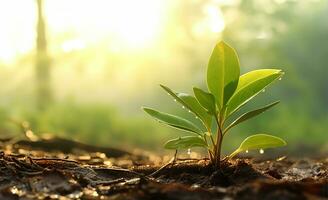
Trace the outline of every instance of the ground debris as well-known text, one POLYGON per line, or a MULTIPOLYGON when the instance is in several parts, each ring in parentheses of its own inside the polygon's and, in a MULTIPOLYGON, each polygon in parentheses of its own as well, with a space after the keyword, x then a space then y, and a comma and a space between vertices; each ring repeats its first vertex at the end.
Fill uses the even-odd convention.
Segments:
POLYGON ((224 160, 221 164, 221 169, 214 169, 207 159, 178 159, 171 163, 161 162, 156 156, 140 158, 129 154, 118 157, 109 157, 101 152, 50 152, 12 147, 0 153, 0 199, 78 199, 141 200, 156 199, 167 200, 234 199, 328 199, 328 159, 297 159, 287 158, 272 160, 257 160, 242 158, 230 160, 224 160))

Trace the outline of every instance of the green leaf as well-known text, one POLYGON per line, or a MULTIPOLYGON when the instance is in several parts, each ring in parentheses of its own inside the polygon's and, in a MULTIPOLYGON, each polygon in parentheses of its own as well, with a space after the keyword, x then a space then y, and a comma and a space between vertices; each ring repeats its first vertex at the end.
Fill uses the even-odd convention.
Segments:
POLYGON ((284 140, 278 137, 270 135, 264 134, 258 134, 247 137, 243 142, 242 142, 238 149, 233 152, 229 157, 231 158, 238 154, 238 153, 249 150, 261 149, 274 148, 284 146, 288 145, 287 144, 284 140))
POLYGON ((160 85, 163 89, 169 93, 176 101, 180 103, 185 107, 195 114, 203 123, 207 129, 210 129, 212 121, 212 116, 208 114, 206 110, 200 105, 196 98, 188 94, 182 93, 177 93, 173 91, 169 88, 163 85, 160 85))
POLYGON ((210 92, 214 95, 219 109, 223 107, 233 94, 237 87, 240 74, 239 60, 237 54, 234 49, 225 43, 220 41, 215 47, 212 53, 208 64, 207 75, 207 85, 210 92))
POLYGON ((225 129, 224 133, 225 133, 233 127, 239 124, 256 116, 264 112, 274 106, 278 104, 281 101, 277 101, 275 102, 258 109, 251 111, 248 112, 242 115, 234 121, 225 129))
POLYGON ((193 147, 206 147, 207 149, 207 145, 206 143, 201 137, 197 136, 183 136, 185 137, 180 137, 175 139, 169 140, 164 146, 164 148, 169 149, 187 149, 193 147))
POLYGON ((201 135, 202 133, 202 131, 196 126, 191 122, 187 120, 180 117, 157 111, 150 108, 143 108, 143 110, 151 116, 156 119, 160 122, 164 123, 175 128, 191 132, 201 135))
POLYGON ((239 80, 238 86, 234 94, 231 98, 227 104, 227 107, 226 116, 229 116, 254 97, 274 81, 283 75, 283 73, 281 70, 273 69, 260 69, 262 70, 258 70, 252 71, 241 76, 239 80))
POLYGON ((199 88, 195 87, 194 86, 193 90, 196 98, 202 107, 203 106, 207 111, 207 112, 213 115, 216 114, 216 110, 215 97, 210 93, 206 92, 199 88))

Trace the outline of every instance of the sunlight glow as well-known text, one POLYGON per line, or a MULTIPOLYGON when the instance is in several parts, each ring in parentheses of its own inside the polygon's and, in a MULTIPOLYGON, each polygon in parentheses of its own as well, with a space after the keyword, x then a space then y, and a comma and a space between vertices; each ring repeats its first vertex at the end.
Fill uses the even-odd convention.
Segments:
POLYGON ((112 0, 105 1, 103 0, 89 1, 69 0, 71 1, 61 0, 57 0, 55 1, 48 1, 46 7, 47 19, 52 32, 59 33, 65 30, 71 33, 76 34, 80 37, 87 43, 94 43, 100 40, 105 39, 109 40, 109 43, 115 44, 119 43, 122 47, 135 49, 136 48, 142 48, 152 44, 160 34, 163 23, 163 13, 165 6, 165 0, 118 0, 120 1, 112 0))
POLYGON ((129 45, 136 46, 144 45, 152 41, 156 37, 160 30, 161 24, 161 4, 164 1, 154 0, 142 0, 134 1, 136 0, 124 1, 114 1, 116 2, 111 11, 109 12, 111 16, 108 18, 119 19, 119 20, 113 22, 113 32, 117 34, 117 37, 129 44, 129 45), (123 9, 126 12, 122 12, 123 9))
POLYGON ((10 63, 17 55, 26 53, 33 49, 34 42, 35 20, 36 13, 35 8, 35 2, 32 0, 21 1, 19 0, 12 0, 10 1, 2 2, 0 9, 0 24, 1 28, 0 35, 0 61, 6 63, 10 63))
POLYGON ((70 52, 74 51, 75 50, 80 50, 85 48, 85 45, 83 41, 78 39, 73 39, 75 40, 69 40, 64 42, 61 46, 62 50, 67 53, 70 52))
MULTIPOLYGON (((100 43, 104 41, 108 42, 109 49, 135 49, 146 48, 154 44, 157 40, 161 32, 163 26, 165 6, 167 2, 164 0, 89 0, 82 1, 78 0, 44 0, 44 13, 46 21, 49 49, 59 45, 59 49, 66 53, 71 51, 83 49, 90 44, 100 43)), ((36 0, 27 0, 23 1, 17 0, 2 2, 0 9, 0 24, 2 28, 0 35, 0 62, 9 62, 14 59, 20 54, 27 53, 35 48, 35 39, 36 35, 35 30, 37 18, 36 7, 36 0)))
POLYGON ((192 31, 195 36, 200 37, 209 37, 211 33, 212 34, 216 35, 224 30, 225 26, 223 15, 220 9, 217 5, 208 4, 203 7, 203 12, 205 17, 200 21, 194 24, 192 31))
MULTIPOLYGON (((172 21, 168 21, 170 8, 172 1, 164 0, 82 0, 44 0, 44 14, 45 18, 49 52, 56 53, 60 52, 67 53, 85 49, 89 47, 104 48, 113 53, 126 52, 138 52, 141 50, 153 51, 151 49, 162 42, 160 38, 170 39, 171 36, 164 35, 167 27, 167 23, 174 24, 172 21)), ((2 30, 0 33, 0 61, 9 63, 21 55, 31 52, 35 49, 36 27, 37 16, 35 0, 10 0, 3 4, 0 8, 0 23, 2 30)), ((225 26, 221 10, 217 4, 206 4, 202 7, 203 17, 193 23, 192 28, 192 34, 202 38, 217 37, 218 33, 222 32, 225 26)))
POLYGON ((218 33, 222 32, 225 27, 225 22, 224 24, 223 16, 220 9, 216 6, 207 6, 205 9, 205 11, 208 17, 208 22, 210 30, 214 33, 218 33))

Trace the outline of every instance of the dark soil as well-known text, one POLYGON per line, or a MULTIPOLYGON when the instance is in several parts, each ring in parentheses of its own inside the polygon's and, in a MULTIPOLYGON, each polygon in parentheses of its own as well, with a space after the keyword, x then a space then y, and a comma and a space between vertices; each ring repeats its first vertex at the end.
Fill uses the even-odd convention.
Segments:
POLYGON ((174 163, 162 162, 162 159, 154 155, 142 152, 132 153, 115 149, 99 148, 70 141, 65 141, 57 139, 40 140, 36 143, 28 141, 20 141, 16 142, 2 141, 2 151, 0 155, 0 199, 88 199, 141 200, 156 199, 163 200, 167 199, 172 200, 181 199, 185 200, 216 199, 270 199, 274 200, 281 199, 328 199, 328 158, 320 159, 295 159, 283 157, 275 160, 259 161, 252 159, 236 159, 222 162, 220 170, 214 170, 207 159, 179 159, 174 163))

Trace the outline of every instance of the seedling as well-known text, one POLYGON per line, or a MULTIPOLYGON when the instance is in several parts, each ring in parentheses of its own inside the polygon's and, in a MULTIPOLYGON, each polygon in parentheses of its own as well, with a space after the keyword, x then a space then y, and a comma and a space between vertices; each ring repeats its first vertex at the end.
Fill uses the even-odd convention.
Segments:
MULTIPOLYGON (((210 58, 207 69, 207 85, 209 92, 196 87, 193 88, 194 96, 183 93, 176 93, 164 85, 160 85, 167 93, 173 97, 175 101, 181 104, 183 108, 194 114, 196 119, 200 120, 201 125, 195 124, 188 120, 181 117, 157 111, 150 108, 143 108, 145 112, 160 122, 175 128, 189 132, 191 135, 176 138, 167 142, 164 147, 168 149, 188 149, 194 147, 202 147, 207 149, 211 163, 220 168, 222 142, 224 137, 233 127, 258 115, 278 104, 279 101, 272 103, 260 108, 247 112, 232 120, 228 120, 244 105, 266 88, 270 84, 281 77, 284 73, 278 69, 262 69, 249 72, 240 76, 240 66, 238 57, 234 49, 225 43, 220 41, 215 47, 210 58), (211 127, 215 120, 215 126, 211 127)), ((231 158, 241 152, 256 149, 263 153, 263 149, 285 146, 286 142, 282 139, 268 134, 255 134, 245 139, 241 144, 228 158, 231 158)))

